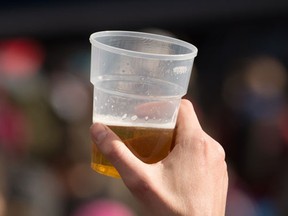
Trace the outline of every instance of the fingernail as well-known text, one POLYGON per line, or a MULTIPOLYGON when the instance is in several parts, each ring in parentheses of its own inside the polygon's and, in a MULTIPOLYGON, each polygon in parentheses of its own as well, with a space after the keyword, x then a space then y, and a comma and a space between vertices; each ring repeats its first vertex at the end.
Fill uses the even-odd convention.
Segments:
POLYGON ((107 131, 105 127, 100 123, 96 123, 92 125, 92 135, 94 139, 95 142, 98 143, 102 142, 105 138, 106 137, 108 132, 107 131))

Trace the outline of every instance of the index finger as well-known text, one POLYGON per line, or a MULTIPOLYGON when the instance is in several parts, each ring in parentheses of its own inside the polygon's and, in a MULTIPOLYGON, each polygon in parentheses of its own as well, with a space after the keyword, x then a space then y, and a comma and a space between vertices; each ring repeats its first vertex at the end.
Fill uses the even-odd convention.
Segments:
POLYGON ((176 126, 177 130, 184 132, 189 131, 187 132, 191 133, 191 130, 200 129, 202 129, 197 116, 195 112, 194 108, 192 104, 189 100, 185 99, 182 99, 181 102, 178 115, 176 126))
MULTIPOLYGON (((180 104, 175 131, 175 140, 171 149, 174 149, 175 146, 182 143, 190 143, 190 140, 192 136, 193 138, 195 134, 199 134, 199 132, 202 132, 202 128, 200 124, 197 116, 195 112, 194 108, 192 104, 189 100, 185 99, 182 99, 180 104)), ((173 152, 174 151, 170 152, 173 153, 173 152)))

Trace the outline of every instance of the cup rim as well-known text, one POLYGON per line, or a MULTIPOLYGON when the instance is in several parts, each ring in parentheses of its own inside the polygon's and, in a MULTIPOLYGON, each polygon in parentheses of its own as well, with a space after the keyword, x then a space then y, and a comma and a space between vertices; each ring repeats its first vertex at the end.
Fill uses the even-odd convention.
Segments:
POLYGON ((124 55, 135 57, 145 58, 149 58, 161 60, 186 60, 193 59, 196 57, 198 50, 194 45, 185 41, 171 37, 167 36, 150 33, 131 31, 119 31, 112 30, 108 31, 102 31, 96 32, 91 34, 89 39, 91 44, 96 47, 100 48, 104 50, 119 54, 124 55), (120 36, 141 37, 145 37, 151 39, 175 44, 186 48, 192 52, 182 54, 160 54, 143 52, 124 49, 116 47, 111 46, 100 42, 95 39, 99 38, 105 36, 120 36))

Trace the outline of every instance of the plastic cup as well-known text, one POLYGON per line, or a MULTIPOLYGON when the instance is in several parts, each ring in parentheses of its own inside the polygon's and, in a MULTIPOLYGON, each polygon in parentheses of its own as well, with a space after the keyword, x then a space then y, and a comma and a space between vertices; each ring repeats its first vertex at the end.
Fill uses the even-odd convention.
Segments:
MULTIPOLYGON (((174 38, 153 34, 137 32, 119 31, 105 31, 93 33, 90 37, 91 46, 91 82, 94 86, 93 105, 93 122, 100 122, 109 126, 122 140, 133 153, 141 160, 146 163, 155 163, 165 158, 169 153, 173 147, 174 130, 181 98, 186 94, 192 69, 194 59, 197 54, 197 48, 191 44, 174 38)), ((94 142, 92 152, 92 158, 91 165, 94 170, 102 174, 114 177, 120 177, 118 172, 112 165, 97 149, 94 142)))

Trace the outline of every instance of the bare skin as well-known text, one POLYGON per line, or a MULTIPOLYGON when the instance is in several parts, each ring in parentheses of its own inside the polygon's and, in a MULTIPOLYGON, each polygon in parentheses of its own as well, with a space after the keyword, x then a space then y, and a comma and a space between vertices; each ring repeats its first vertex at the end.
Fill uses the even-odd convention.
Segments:
POLYGON ((171 153, 163 160, 154 164, 146 164, 133 155, 118 137, 106 126, 99 123, 96 123, 91 126, 91 136, 99 149, 111 162, 117 169, 126 185, 135 197, 141 201, 143 205, 147 207, 152 215, 163 216, 225 216, 225 211, 228 182, 227 166, 225 160, 225 152, 221 145, 203 131, 200 125, 192 104, 187 100, 182 100, 181 103, 176 126, 176 135, 175 146, 171 153))

